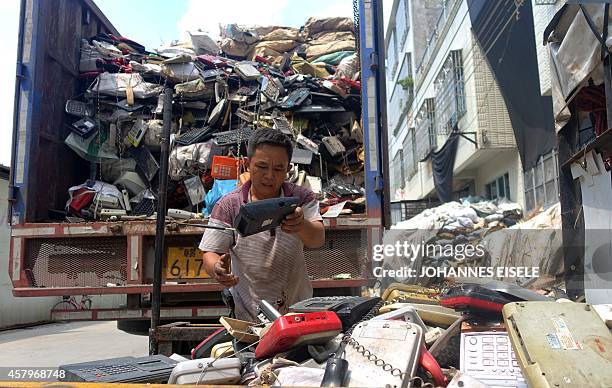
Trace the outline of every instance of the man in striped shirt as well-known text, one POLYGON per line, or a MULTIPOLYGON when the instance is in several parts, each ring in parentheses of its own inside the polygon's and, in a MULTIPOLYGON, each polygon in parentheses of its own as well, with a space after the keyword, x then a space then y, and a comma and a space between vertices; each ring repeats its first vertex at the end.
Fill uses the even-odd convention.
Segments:
POLYGON ((204 264, 206 271, 220 283, 230 289, 234 299, 236 318, 255 322, 260 300, 264 299, 277 306, 281 313, 285 313, 291 304, 312 296, 312 288, 306 270, 303 247, 318 248, 324 244, 325 234, 317 198, 312 191, 285 181, 292 155, 293 146, 288 136, 275 129, 258 129, 252 134, 247 147, 247 167, 251 177, 244 185, 220 199, 214 207, 209 220, 209 224, 231 227, 241 205, 248 202, 278 197, 298 197, 298 205, 293 214, 287 216, 279 228, 244 237, 235 232, 207 229, 198 248, 204 252, 204 264))

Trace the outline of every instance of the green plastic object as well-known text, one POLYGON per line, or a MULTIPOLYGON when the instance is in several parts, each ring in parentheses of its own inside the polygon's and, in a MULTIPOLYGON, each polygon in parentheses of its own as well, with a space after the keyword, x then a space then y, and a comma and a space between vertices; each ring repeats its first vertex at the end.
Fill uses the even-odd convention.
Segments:
POLYGON ((612 334, 590 305, 579 303, 538 302, 517 302, 504 305, 503 314, 508 334, 520 366, 531 388, 580 387, 612 387, 612 334))
POLYGON ((341 52, 337 52, 329 54, 324 55, 313 60, 310 62, 315 63, 322 62, 331 65, 338 65, 342 59, 343 59, 355 53, 353 52, 355 51, 339 51, 341 52))

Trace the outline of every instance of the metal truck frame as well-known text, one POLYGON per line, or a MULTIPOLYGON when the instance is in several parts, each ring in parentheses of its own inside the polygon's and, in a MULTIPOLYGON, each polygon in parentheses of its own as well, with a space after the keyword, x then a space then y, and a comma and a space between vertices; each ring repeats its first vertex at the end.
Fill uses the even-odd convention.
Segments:
MULTIPOLYGON (((62 1, 57 6, 42 0, 21 0, 21 7, 15 91, 15 107, 9 201, 9 217, 12 226, 10 244, 9 273, 13 286, 13 294, 18 297, 119 294, 128 294, 126 308, 54 311, 51 319, 74 320, 113 320, 150 318, 150 309, 145 300, 151 290, 154 255, 155 221, 60 223, 39 222, 49 207, 59 207, 73 176, 89 168, 64 146, 60 131, 63 120, 63 105, 79 85, 78 71, 80 40, 102 31, 120 34, 91 0, 62 1), (110 271, 117 275, 111 280, 95 274, 110 271)), ((382 7, 379 0, 362 0, 354 4, 358 25, 362 80, 362 126, 364 130, 366 195, 367 213, 360 217, 325 219, 326 243, 322 249, 306 250, 306 260, 316 294, 354 293, 372 281, 368 248, 380 240, 384 226, 389 224, 388 203, 388 173, 385 102, 382 7), (332 274, 349 273, 351 279, 331 280, 332 274)), ((163 302, 182 302, 180 306, 162 305, 161 318, 215 318, 228 312, 219 297, 222 286, 210 280, 162 284, 163 302), (197 299, 198 303, 184 304, 197 299)), ((166 246, 195 246, 203 230, 197 227, 170 223, 166 227, 166 246)))

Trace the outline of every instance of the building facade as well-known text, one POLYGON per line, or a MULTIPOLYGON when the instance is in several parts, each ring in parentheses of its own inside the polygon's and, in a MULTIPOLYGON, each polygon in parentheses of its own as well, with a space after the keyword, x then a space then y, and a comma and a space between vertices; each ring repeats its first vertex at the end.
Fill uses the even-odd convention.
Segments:
POLYGON ((387 77, 387 105, 391 186, 391 197, 397 200, 408 199, 413 200, 437 197, 433 176, 432 152, 441 149, 452 134, 459 136, 454 166, 452 191, 454 199, 471 195, 493 198, 504 197, 525 206, 524 176, 511 122, 500 89, 485 57, 489 45, 497 42, 493 27, 489 42, 482 47, 473 34, 467 0, 394 0, 385 34, 387 77))
MULTIPOLYGON (((542 155, 535 166, 524 171, 525 193, 525 209, 530 210, 539 206, 550 206, 558 201, 559 191, 559 178, 557 152, 555 148, 549 153, 542 155)), ((541 96, 551 96, 551 70, 548 49, 543 43, 543 37, 545 29, 556 14, 566 2, 559 0, 531 0, 533 12, 534 32, 534 38, 537 56, 541 96)))

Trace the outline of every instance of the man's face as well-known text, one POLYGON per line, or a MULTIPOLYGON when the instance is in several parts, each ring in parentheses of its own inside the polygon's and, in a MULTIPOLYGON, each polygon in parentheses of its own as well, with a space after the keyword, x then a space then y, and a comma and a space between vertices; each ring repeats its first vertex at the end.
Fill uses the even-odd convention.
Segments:
POLYGON ((254 155, 249 159, 247 159, 247 164, 250 174, 253 189, 259 199, 264 199, 276 197, 280 194, 280 190, 289 169, 289 162, 287 152, 283 147, 265 144, 256 148, 254 155))

